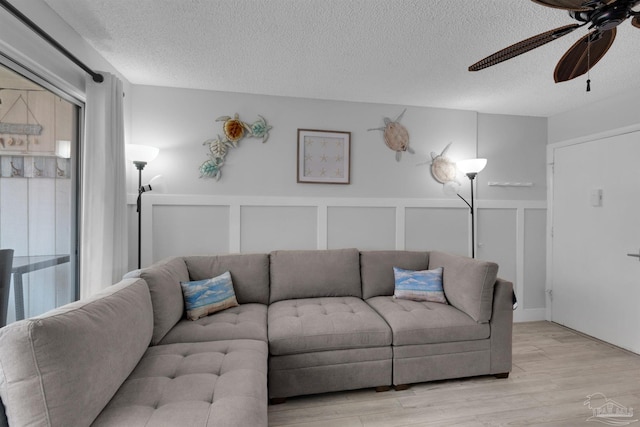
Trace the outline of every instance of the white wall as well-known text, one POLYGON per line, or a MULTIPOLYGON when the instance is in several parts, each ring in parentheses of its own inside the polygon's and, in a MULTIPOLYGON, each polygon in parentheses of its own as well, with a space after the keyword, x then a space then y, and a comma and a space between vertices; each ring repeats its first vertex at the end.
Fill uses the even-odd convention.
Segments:
MULTIPOLYGON (((634 89, 622 95, 614 96, 597 103, 591 103, 582 108, 576 109, 549 117, 548 122, 548 144, 572 140, 578 138, 587 137, 629 127, 637 127, 640 123, 640 99, 638 89, 634 89)), ((576 96, 589 96, 586 94, 576 96)))
MULTIPOLYGON (((385 146, 381 132, 366 129, 383 126, 383 117, 397 118, 404 106, 327 101, 146 86, 133 86, 132 142, 160 147, 160 155, 144 169, 143 184, 159 173, 165 177, 168 195, 147 194, 143 195, 143 265, 171 255, 344 247, 349 246, 365 249, 440 249, 467 255, 469 244, 469 215, 467 206, 454 195, 447 195, 430 174, 431 151, 438 154, 452 141, 448 155, 453 161, 480 155, 489 157, 488 167, 479 176, 477 191, 479 209, 478 256, 499 262, 501 276, 516 282, 519 298, 529 300, 515 316, 521 320, 544 319, 544 271, 545 247, 537 238, 544 233, 546 177, 545 173, 546 119, 478 114, 470 111, 408 107, 401 122, 407 127, 415 154, 404 153, 400 162, 396 162, 394 152, 385 146), (296 182, 297 128, 351 131, 351 185, 301 184, 296 182), (245 137, 227 156, 220 181, 200 178, 198 168, 208 157, 204 141, 222 133, 222 124, 214 119, 237 113, 243 121, 253 122, 260 113, 273 126, 267 143, 245 137), (531 187, 487 187, 488 180, 536 183, 531 187)), ((130 267, 136 266, 136 214, 131 205, 130 267)), ((130 166, 129 191, 134 194, 138 175, 130 166)), ((462 195, 469 197, 469 180, 459 175, 462 195)))
POLYGON ((483 114, 478 114, 478 156, 489 159, 486 169, 477 177, 481 192, 478 197, 485 199, 506 200, 546 200, 546 152, 540 149, 547 137, 547 118, 483 114), (531 184, 531 186, 514 186, 518 184, 531 184), (501 185, 486 185, 491 182, 501 185))
POLYGON ((383 116, 395 118, 406 108, 401 106, 340 102, 141 86, 133 88, 133 142, 157 146, 161 151, 159 157, 145 168, 144 174, 147 179, 159 173, 166 177, 170 192, 196 194, 238 195, 373 197, 443 197, 442 186, 430 178, 429 165, 418 165, 430 161, 430 151, 440 152, 450 142, 454 142, 448 154, 453 160, 476 156, 477 116, 476 112, 408 107, 401 122, 410 131, 411 145, 417 154, 404 153, 401 162, 395 161, 393 152, 384 145, 381 131, 366 131, 383 125, 383 116), (296 184, 296 140, 298 128, 350 131, 352 145, 351 184, 346 186, 296 184), (214 121, 217 117, 236 114, 244 121, 253 122, 259 113, 273 126, 268 142, 263 144, 257 139, 246 138, 227 155, 220 182, 200 178, 198 168, 207 158, 207 147, 201 145, 204 141, 222 133, 222 123, 214 121))

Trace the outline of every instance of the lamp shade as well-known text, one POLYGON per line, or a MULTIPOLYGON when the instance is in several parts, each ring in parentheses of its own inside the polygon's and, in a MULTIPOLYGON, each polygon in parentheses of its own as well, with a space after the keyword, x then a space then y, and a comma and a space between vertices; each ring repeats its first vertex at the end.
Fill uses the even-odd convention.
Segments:
POLYGON ((151 186, 153 192, 162 193, 166 193, 166 182, 163 176, 161 175, 156 175, 149 181, 149 185, 151 186))
POLYGON ((465 174, 474 173, 478 173, 484 169, 487 163, 487 159, 483 158, 477 158, 473 159, 469 159, 460 161, 456 163, 458 170, 465 174))
POLYGON ((155 147, 143 145, 131 144, 126 144, 125 147, 126 154, 126 158, 132 161, 146 162, 147 163, 151 161, 156 158, 159 153, 159 149, 155 147))

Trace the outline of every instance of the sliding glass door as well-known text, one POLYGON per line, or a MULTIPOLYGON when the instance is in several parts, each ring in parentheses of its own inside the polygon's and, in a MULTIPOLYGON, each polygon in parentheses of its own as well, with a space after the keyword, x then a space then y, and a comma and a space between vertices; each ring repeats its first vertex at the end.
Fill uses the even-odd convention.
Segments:
POLYGON ((77 161, 80 105, 32 75, 28 78, 12 69, 8 64, 0 64, 0 249, 13 249, 14 253, 7 311, 7 323, 36 315, 77 299, 78 294, 77 277, 77 161))

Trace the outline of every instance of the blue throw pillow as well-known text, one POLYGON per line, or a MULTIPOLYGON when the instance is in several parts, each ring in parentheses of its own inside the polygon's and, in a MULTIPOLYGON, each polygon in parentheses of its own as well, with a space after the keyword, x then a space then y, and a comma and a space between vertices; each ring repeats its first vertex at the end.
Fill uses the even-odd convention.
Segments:
POLYGON ((238 306, 230 274, 228 271, 218 276, 210 279, 188 282, 181 282, 187 316, 191 320, 195 320, 208 315, 231 307, 238 306))
POLYGON ((394 298, 405 299, 417 301, 426 301, 442 303, 447 303, 443 288, 443 268, 441 267, 432 270, 414 271, 394 267, 395 287, 394 298))

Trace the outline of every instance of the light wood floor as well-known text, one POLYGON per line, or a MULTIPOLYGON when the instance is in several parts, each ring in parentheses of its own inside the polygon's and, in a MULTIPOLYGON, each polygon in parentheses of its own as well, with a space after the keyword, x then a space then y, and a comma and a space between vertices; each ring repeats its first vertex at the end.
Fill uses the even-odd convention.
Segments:
MULTIPOLYGON (((630 411, 638 407, 637 413, 630 420, 640 420, 640 356, 623 350, 549 322, 514 323, 513 350, 513 368, 509 379, 496 379, 491 376, 417 384, 407 390, 376 393, 373 389, 291 398, 285 404, 269 406, 269 426, 341 427, 454 426, 592 426, 605 425, 603 417, 586 421, 595 414, 589 407, 584 405, 588 395, 600 393, 630 411)), ((599 406, 605 401, 601 398, 592 406, 599 406)), ((640 427, 640 421, 629 424, 640 427)))

